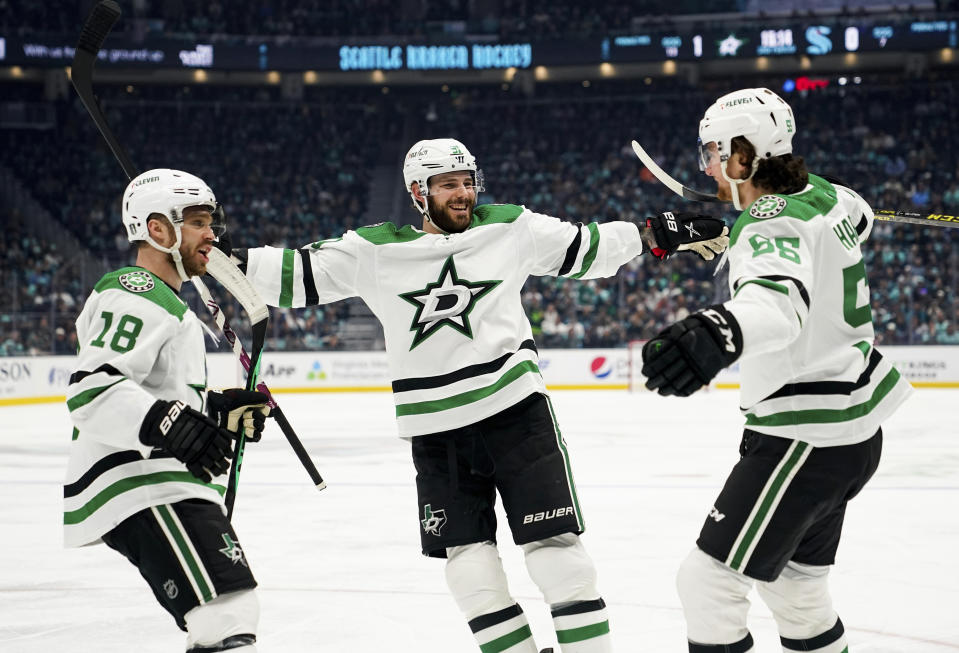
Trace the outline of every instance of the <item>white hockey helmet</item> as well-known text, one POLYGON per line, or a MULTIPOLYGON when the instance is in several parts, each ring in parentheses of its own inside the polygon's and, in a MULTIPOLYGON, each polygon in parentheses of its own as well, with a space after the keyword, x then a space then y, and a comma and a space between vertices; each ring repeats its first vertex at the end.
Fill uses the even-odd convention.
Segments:
POLYGON ((403 171, 405 186, 413 201, 414 206, 429 219, 427 204, 419 204, 411 188, 415 181, 418 185, 420 194, 425 197, 429 195, 429 177, 449 172, 469 171, 473 178, 474 188, 477 193, 484 191, 482 171, 477 168, 475 158, 461 142, 451 138, 421 140, 411 147, 404 160, 403 171))
MULTIPOLYGON (((182 279, 187 280, 180 258, 181 230, 184 209, 196 206, 208 207, 212 214, 217 211, 217 203, 214 193, 202 179, 182 171, 162 168, 145 171, 131 180, 124 192, 122 203, 122 218, 130 242, 145 241, 157 249, 171 254, 182 279), (164 247, 152 239, 147 228, 148 218, 154 214, 160 214, 167 218, 173 226, 176 240, 172 246, 164 247)), ((212 227, 215 236, 219 237, 225 230, 225 224, 216 218, 212 227)))
POLYGON ((738 193, 738 184, 745 180, 730 179, 726 172, 726 163, 732 152, 732 139, 738 136, 746 138, 757 151, 749 177, 755 172, 760 160, 792 153, 792 139, 796 131, 795 118, 789 105, 775 93, 765 88, 750 88, 733 92, 721 97, 707 110, 699 126, 700 167, 704 170, 709 166, 711 158, 718 156, 723 176, 731 183, 735 207, 741 210, 738 193))

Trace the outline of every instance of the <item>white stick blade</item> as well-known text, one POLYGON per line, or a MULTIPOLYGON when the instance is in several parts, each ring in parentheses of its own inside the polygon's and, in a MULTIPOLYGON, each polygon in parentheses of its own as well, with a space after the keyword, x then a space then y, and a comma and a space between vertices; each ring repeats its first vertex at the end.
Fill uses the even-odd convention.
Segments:
POLYGON ((222 285, 242 305, 250 320, 251 324, 256 324, 270 316, 267 306, 246 276, 232 261, 228 256, 218 249, 214 248, 210 251, 207 272, 222 285))
POLYGON ((676 194, 683 196, 683 186, 664 171, 652 158, 635 139, 631 143, 634 151, 637 156, 642 162, 653 174, 658 180, 676 194))

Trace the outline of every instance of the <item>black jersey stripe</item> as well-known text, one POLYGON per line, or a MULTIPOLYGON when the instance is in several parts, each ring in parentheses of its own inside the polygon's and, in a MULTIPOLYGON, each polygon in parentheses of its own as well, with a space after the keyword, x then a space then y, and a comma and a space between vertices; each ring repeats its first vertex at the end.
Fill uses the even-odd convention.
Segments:
POLYGON ((72 374, 69 380, 69 384, 77 383, 89 376, 99 373, 105 373, 111 376, 124 376, 122 373, 112 366, 108 364, 104 364, 92 371, 77 371, 72 374))
POLYGON ((566 252, 564 259, 557 276, 564 276, 570 272, 578 254, 581 244, 583 223, 576 223, 577 232, 575 237, 566 252))
POLYGON ((524 614, 521 608, 517 603, 511 606, 495 612, 482 615, 468 621, 468 625, 473 633, 476 633, 524 614))
MULTIPOLYGON (((808 309, 810 306, 810 296, 806 288, 802 282, 795 278, 782 275, 770 275, 766 276, 752 277, 749 278, 762 279, 776 282, 789 281, 793 283, 799 291, 800 295, 808 309)), ((744 279, 740 279, 735 282, 733 290, 734 293, 744 283, 744 279)))
POLYGON ((787 384, 762 400, 765 401, 786 396, 807 395, 847 395, 866 386, 870 383, 872 373, 883 358, 877 350, 873 349, 867 367, 855 382, 827 381, 821 381, 787 384))
POLYGON ((301 257, 302 269, 302 275, 305 297, 305 306, 317 305, 319 303, 317 290, 314 277, 313 277, 310 251, 306 249, 300 249, 299 252, 301 257))
POLYGON ((130 450, 113 453, 102 458, 95 463, 76 481, 64 486, 64 498, 69 498, 78 495, 93 483, 99 476, 108 471, 121 465, 129 463, 143 460, 143 456, 139 452, 130 450))
POLYGON ((465 379, 490 373, 500 370, 512 356, 522 350, 527 349, 537 353, 536 345, 531 338, 522 342, 516 352, 509 352, 490 362, 471 365, 449 373, 437 376, 401 379, 392 381, 393 392, 403 392, 407 391, 437 388, 465 379))

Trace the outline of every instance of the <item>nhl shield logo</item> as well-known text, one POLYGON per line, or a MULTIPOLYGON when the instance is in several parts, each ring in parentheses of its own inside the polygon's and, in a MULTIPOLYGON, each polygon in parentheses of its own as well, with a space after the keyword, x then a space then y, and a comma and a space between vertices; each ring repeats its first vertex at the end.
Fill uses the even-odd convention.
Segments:
POLYGON ((118 276, 118 282, 126 289, 135 293, 142 293, 150 291, 156 286, 152 276, 146 272, 134 271, 118 276))
POLYGON ((163 585, 163 589, 169 599, 175 599, 178 595, 178 588, 176 584, 172 579, 168 579, 163 585))
POLYGON ((421 523, 425 532, 430 535, 441 536, 441 530, 447 521, 444 509, 433 510, 430 503, 424 506, 424 518, 421 523))

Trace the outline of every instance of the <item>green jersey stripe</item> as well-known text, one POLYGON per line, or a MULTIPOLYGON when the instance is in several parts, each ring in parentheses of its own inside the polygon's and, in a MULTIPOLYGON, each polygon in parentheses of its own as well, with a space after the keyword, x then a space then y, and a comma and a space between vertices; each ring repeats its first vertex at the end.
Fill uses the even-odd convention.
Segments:
POLYGON ((470 228, 491 224, 508 224, 516 221, 524 210, 522 206, 509 204, 486 204, 475 207, 471 220, 470 228))
POLYGON ((590 243, 588 251, 585 255, 579 272, 570 276, 570 278, 578 279, 587 273, 595 259, 600 240, 600 235, 597 223, 593 222, 588 224, 588 229, 590 233, 590 243))
POLYGON ((852 421, 868 415, 886 396, 897 384, 900 378, 898 370, 893 367, 877 385, 871 396, 867 401, 842 409, 811 409, 779 412, 764 416, 758 416, 753 413, 746 413, 746 426, 772 427, 811 424, 825 424, 852 421))
POLYGON ((343 236, 337 237, 339 238, 326 239, 314 242, 310 246, 311 249, 321 249, 325 243, 329 243, 338 242, 343 240, 343 236))
POLYGON ((558 644, 564 644, 578 642, 608 634, 610 631, 608 619, 600 623, 564 630, 556 630, 558 644))
POLYGON ((532 634, 529 626, 524 624, 521 628, 479 646, 482 653, 499 653, 508 649, 523 641, 531 638, 532 634))
POLYGON ((125 267, 107 274, 99 280, 94 289, 95 293, 113 289, 133 294, 146 299, 159 306, 182 322, 188 307, 167 284, 151 273, 140 267, 125 267), (119 281, 119 277, 129 273, 140 273, 152 277, 154 285, 151 289, 145 292, 137 292, 123 286, 119 281))
MULTIPOLYGON (((428 234, 415 229, 410 225, 405 225, 399 228, 393 223, 386 222, 378 225, 356 228, 355 234, 374 245, 381 245, 412 242, 428 234)), ((321 245, 326 242, 332 242, 337 239, 320 241, 321 245)))
POLYGON ((558 445, 562 453, 566 470, 567 479, 573 501, 579 530, 584 532, 586 526, 578 499, 575 484, 572 473, 570 458, 563 438, 557 420, 550 397, 546 395, 547 404, 551 417, 558 445))
POLYGON ((463 406, 478 401, 494 394, 525 374, 530 373, 539 373, 538 365, 531 361, 522 361, 505 372, 497 381, 487 386, 468 391, 442 399, 422 401, 396 405, 396 416, 399 417, 439 412, 463 406))
POLYGON ((177 549, 178 556, 185 565, 198 589, 198 597, 202 603, 209 602, 214 598, 215 594, 207 581, 208 576, 205 571, 201 569, 201 562, 197 560, 193 548, 188 541, 188 535, 180 528, 179 520, 175 519, 168 506, 161 505, 155 507, 156 512, 161 518, 168 534, 173 540, 177 549))
POLYGON ((281 284, 280 294, 278 303, 280 307, 288 308, 292 307, 293 293, 295 250, 284 249, 282 255, 281 284))
POLYGON ((786 482, 794 473, 804 458, 804 454, 811 447, 807 442, 795 441, 787 458, 785 464, 781 465, 772 483, 765 489, 758 506, 741 539, 729 565, 733 569, 738 571, 745 561, 748 552, 752 547, 754 541, 774 504, 778 504, 780 491, 785 489, 786 482))
POLYGON ((67 409, 71 412, 91 402, 104 392, 122 381, 126 380, 126 376, 116 381, 107 385, 88 389, 67 400, 67 409))
POLYGON ((225 492, 225 487, 221 485, 205 483, 187 471, 165 471, 120 479, 98 493, 85 504, 76 510, 64 512, 64 525, 78 524, 89 517, 106 503, 120 494, 146 486, 169 482, 178 482, 193 483, 211 488, 222 496, 225 492))

